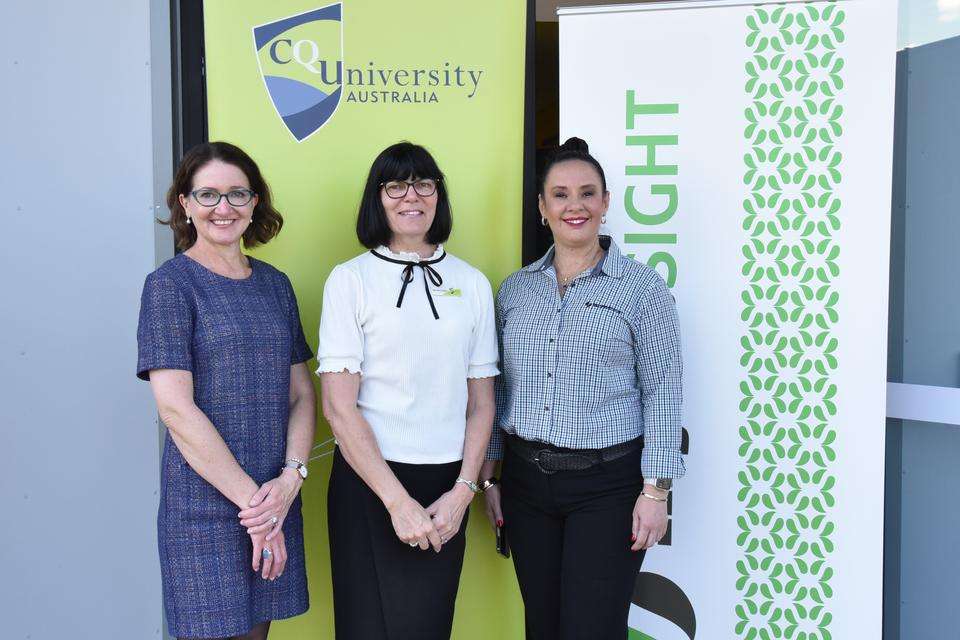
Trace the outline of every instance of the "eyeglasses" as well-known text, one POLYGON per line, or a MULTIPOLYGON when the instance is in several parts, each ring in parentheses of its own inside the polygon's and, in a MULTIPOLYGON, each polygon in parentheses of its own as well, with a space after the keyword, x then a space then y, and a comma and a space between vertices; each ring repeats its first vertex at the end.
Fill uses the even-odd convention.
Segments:
POLYGON ((197 203, 205 207, 216 207, 224 197, 231 206, 238 207, 247 205, 257 194, 250 189, 236 189, 224 194, 212 189, 204 188, 190 192, 197 203))
POLYGON ((405 197, 412 186, 416 194, 422 197, 427 197, 432 195, 436 192, 438 180, 432 179, 423 179, 412 182, 404 181, 392 181, 380 184, 389 198, 398 199, 405 197))

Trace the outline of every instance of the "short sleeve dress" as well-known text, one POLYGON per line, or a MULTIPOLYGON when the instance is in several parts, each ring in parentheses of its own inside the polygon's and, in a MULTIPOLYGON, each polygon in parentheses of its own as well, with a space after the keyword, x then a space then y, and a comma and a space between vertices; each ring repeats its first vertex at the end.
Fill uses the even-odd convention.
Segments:
MULTIPOLYGON (((286 275, 266 263, 250 258, 252 273, 247 279, 235 280, 214 273, 182 253, 160 266, 145 279, 138 328, 138 377, 147 381, 151 369, 182 369, 193 373, 195 403, 215 426, 241 467, 259 484, 277 476, 284 462, 289 408, 290 366, 313 357, 303 335, 295 294, 286 275)), ((161 488, 158 518, 158 537, 164 601, 171 636, 217 638, 242 635, 261 622, 295 616, 308 609, 300 497, 296 499, 283 526, 289 558, 282 576, 271 583, 251 570, 252 542, 237 518, 238 507, 191 469, 167 432, 161 460, 161 488)))

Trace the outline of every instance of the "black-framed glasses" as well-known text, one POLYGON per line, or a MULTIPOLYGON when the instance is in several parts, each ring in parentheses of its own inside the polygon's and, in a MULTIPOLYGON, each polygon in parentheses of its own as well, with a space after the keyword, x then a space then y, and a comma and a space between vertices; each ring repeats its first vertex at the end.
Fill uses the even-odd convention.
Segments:
POLYGON ((205 207, 216 207, 224 197, 231 206, 240 207, 249 204, 256 195, 254 191, 247 189, 235 189, 225 193, 221 193, 216 190, 207 188, 203 188, 192 191, 190 195, 194 198, 197 203, 205 207))
POLYGON ((438 179, 421 179, 414 181, 388 181, 390 182, 380 183, 388 197, 395 199, 399 199, 406 196, 410 187, 412 186, 416 194, 422 197, 428 197, 436 193, 437 187, 438 179))

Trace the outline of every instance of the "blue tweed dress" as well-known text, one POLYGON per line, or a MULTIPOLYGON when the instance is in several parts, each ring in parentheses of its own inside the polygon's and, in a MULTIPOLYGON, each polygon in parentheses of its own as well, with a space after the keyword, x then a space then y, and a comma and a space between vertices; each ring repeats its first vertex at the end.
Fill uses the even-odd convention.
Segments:
MULTIPOLYGON (((214 424, 241 467, 259 484, 277 476, 284 462, 289 408, 290 366, 312 358, 302 330, 295 296, 287 276, 266 263, 250 258, 252 273, 247 279, 235 280, 218 275, 181 253, 147 276, 142 297, 138 331, 138 377, 148 380, 150 369, 183 369, 193 373, 195 403, 214 424)), ((182 638, 220 638, 244 634, 260 622, 296 616, 308 609, 300 498, 293 505, 283 527, 289 557, 283 576, 270 583, 251 569, 252 544, 237 516, 239 509, 191 469, 167 432, 161 462, 161 488, 158 518, 158 536, 164 600, 170 635, 182 638)))

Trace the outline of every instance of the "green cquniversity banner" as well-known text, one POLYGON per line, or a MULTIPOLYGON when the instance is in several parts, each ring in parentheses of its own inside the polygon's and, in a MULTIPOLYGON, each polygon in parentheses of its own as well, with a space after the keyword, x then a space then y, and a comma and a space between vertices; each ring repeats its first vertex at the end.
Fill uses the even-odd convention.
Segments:
MULTIPOLYGON (((446 174, 455 226, 447 248, 483 271, 495 287, 520 264, 525 2, 494 0, 465 7, 461 3, 422 0, 394 3, 371 0, 346 0, 334 4, 296 0, 205 0, 204 7, 207 95, 210 140, 227 140, 244 148, 260 165, 286 223, 279 237, 253 253, 289 274, 298 296, 303 324, 312 347, 316 347, 323 284, 333 266, 362 252, 354 233, 357 206, 368 168, 379 150, 406 139, 428 147, 446 174)), ((467 557, 461 582, 453 637, 457 638, 521 637, 522 607, 511 564, 495 554, 492 534, 480 509, 475 508, 469 525, 467 557)), ((330 457, 314 461, 303 494, 311 609, 304 616, 275 624, 270 638, 333 638, 332 604, 326 520, 326 487, 330 457)), ((329 439, 329 426, 320 421, 316 441, 329 439)))
POLYGON ((663 640, 709 638, 821 640, 881 637, 886 325, 896 21, 895 0, 782 1, 692 0, 560 10, 561 134, 585 137, 608 172, 611 198, 608 229, 629 254, 659 270, 673 290, 680 314, 684 365, 684 425, 691 435, 687 477, 678 482, 673 495, 670 544, 651 549, 638 579, 629 620, 633 638, 663 640), (582 90, 582 78, 593 78, 590 92, 582 90))

